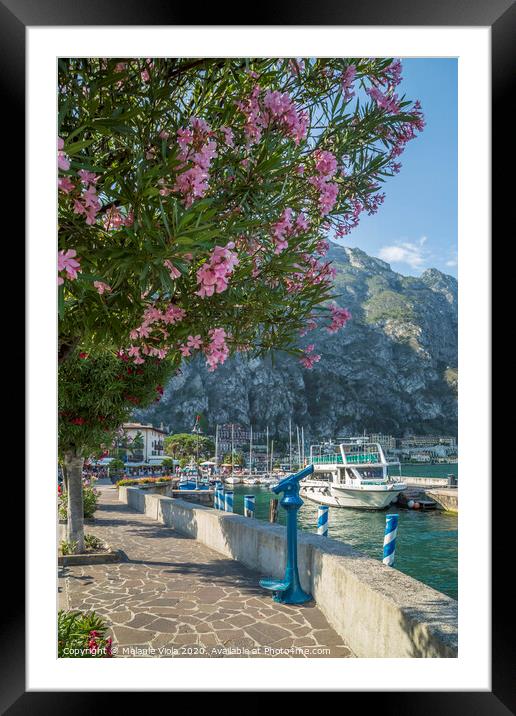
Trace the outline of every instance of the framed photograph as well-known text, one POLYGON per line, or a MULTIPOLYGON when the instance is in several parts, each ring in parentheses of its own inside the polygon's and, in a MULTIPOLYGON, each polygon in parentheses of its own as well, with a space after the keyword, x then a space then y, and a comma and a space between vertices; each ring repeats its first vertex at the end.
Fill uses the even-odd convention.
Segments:
MULTIPOLYGON (((2 710, 14 714, 42 708, 65 712, 83 691, 319 691, 396 692, 413 712, 470 710, 476 713, 509 713, 512 708, 509 637, 500 619, 502 599, 491 595, 490 274, 491 210, 496 217, 507 188, 491 193, 490 133, 501 144, 501 112, 513 66, 514 6, 502 1, 488 6, 365 3, 356 7, 278 8, 254 25, 192 24, 169 9, 112 3, 79 11, 52 2, 0 4, 3 51, 10 70, 1 77, 11 113, 26 123, 28 374, 26 601, 17 600, 3 632, 10 651, 3 659, 2 710)), ((14 559, 12 584, 23 583, 20 560, 14 559)))

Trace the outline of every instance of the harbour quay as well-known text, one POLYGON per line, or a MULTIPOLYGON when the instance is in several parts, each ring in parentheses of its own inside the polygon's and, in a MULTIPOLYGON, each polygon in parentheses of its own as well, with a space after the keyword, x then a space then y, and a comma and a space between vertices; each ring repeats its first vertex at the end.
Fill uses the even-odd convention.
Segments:
POLYGON ((404 481, 408 488, 398 496, 398 503, 403 506, 407 506, 411 502, 418 502, 423 509, 427 506, 434 506, 447 512, 458 513, 458 488, 456 479, 450 479, 454 476, 443 477, 403 476, 404 481))
MULTIPOLYGON (((302 588, 312 594, 317 608, 330 627, 355 656, 369 658, 405 658, 409 657, 452 658, 457 657, 457 601, 394 569, 359 552, 346 543, 325 537, 298 532, 299 574, 302 588)), ((134 487, 120 486, 117 491, 120 503, 183 536, 208 547, 243 568, 251 569, 254 573, 280 579, 285 574, 286 532, 285 527, 219 511, 206 506, 157 494, 134 487)), ((263 592, 261 598, 273 606, 273 601, 263 592)), ((300 608, 283 605, 285 610, 300 608)))

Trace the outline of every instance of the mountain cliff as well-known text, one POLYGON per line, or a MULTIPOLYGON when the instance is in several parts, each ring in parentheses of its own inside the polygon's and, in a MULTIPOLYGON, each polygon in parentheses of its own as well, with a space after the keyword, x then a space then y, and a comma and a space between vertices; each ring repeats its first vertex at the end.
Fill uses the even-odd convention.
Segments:
POLYGON ((286 436, 290 417, 293 425, 302 425, 309 438, 337 437, 369 431, 390 433, 399 436, 410 434, 457 434, 457 279, 429 268, 419 278, 403 276, 393 271, 388 264, 359 250, 332 244, 328 256, 337 270, 336 287, 339 295, 336 302, 352 311, 352 320, 338 333, 330 334, 324 329, 309 332, 302 344, 314 343, 321 359, 312 370, 305 370, 295 358, 278 354, 272 359, 250 359, 237 355, 213 373, 208 373, 201 358, 184 365, 181 374, 169 381, 160 404, 135 414, 136 418, 157 424, 162 422, 175 432, 192 429, 196 415, 202 413, 213 431, 216 423, 237 422, 262 430, 267 424, 272 434, 286 436))

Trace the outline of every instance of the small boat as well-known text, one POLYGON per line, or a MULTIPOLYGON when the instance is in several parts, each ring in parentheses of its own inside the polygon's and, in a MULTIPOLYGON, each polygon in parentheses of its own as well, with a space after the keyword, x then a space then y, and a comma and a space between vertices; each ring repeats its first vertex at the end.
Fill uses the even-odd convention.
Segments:
POLYGON ((389 467, 397 466, 400 472, 400 461, 388 462, 379 443, 368 443, 361 438, 339 445, 339 453, 323 454, 323 445, 315 445, 310 447, 310 461, 314 466, 314 471, 310 479, 303 480, 300 485, 300 495, 316 503, 336 507, 348 507, 375 510, 381 510, 387 508, 407 486, 397 477, 389 475, 389 467))
POLYGON ((208 476, 202 474, 202 472, 195 464, 191 463, 182 470, 179 480, 179 490, 202 490, 209 489, 210 485, 208 476))
POLYGON ((240 484, 241 480, 241 478, 233 475, 223 478, 225 483, 231 485, 240 484))

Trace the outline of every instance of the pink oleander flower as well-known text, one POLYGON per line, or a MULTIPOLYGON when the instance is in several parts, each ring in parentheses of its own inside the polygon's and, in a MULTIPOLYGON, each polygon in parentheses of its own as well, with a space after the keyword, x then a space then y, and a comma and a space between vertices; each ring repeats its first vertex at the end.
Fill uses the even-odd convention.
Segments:
POLYGON ((84 184, 96 184, 99 177, 93 173, 83 169, 78 171, 78 174, 84 184))
POLYGON ((189 335, 188 338, 187 343, 188 347, 192 348, 197 350, 201 348, 202 344, 202 340, 200 335, 193 336, 189 335))
POLYGON ((305 232, 309 229, 310 225, 309 219, 307 218, 305 214, 301 213, 297 216, 295 224, 296 226, 300 231, 305 232))
POLYGON ((302 337, 308 333, 308 332, 316 329, 318 324, 317 325, 317 321, 313 318, 309 318, 306 323, 304 327, 299 331, 299 335, 302 337))
POLYGON ((391 114, 395 114, 400 111, 398 96, 391 92, 384 93, 377 87, 372 87, 367 89, 366 90, 367 94, 374 100, 379 108, 382 109, 391 114))
POLYGON ((303 355, 299 360, 304 367, 308 369, 312 369, 315 363, 320 361, 321 356, 313 353, 315 347, 312 343, 306 347, 303 355))
POLYGON ((186 314, 185 310, 173 304, 171 304, 167 309, 164 314, 160 316, 163 321, 167 324, 173 324, 179 322, 183 319, 186 314))
POLYGON ((328 241, 327 241, 323 239, 316 244, 316 253, 322 256, 325 256, 328 251, 330 246, 328 241))
POLYGON ((181 272, 172 264, 170 260, 165 260, 164 262, 164 266, 169 270, 170 278, 173 280, 178 278, 181 276, 181 272))
POLYGON ((59 190, 66 194, 70 193, 75 187, 68 176, 58 177, 58 186, 59 190))
POLYGON ((196 274, 197 278, 197 282, 200 287, 196 294, 203 298, 209 297, 216 293, 221 293, 227 289, 228 285, 228 280, 234 269, 239 262, 237 255, 233 250, 235 246, 234 242, 230 242, 224 247, 216 246, 213 250, 207 262, 198 269, 196 274))
POLYGON ((342 308, 335 304, 332 304, 330 308, 332 315, 332 321, 326 330, 330 333, 334 333, 346 325, 346 324, 351 318, 351 314, 348 309, 342 308))
POLYGON ((309 177, 308 182, 315 187, 319 195, 318 203, 321 216, 325 216, 333 210, 339 193, 339 186, 334 182, 330 181, 337 171, 338 165, 336 157, 331 152, 324 150, 316 150, 314 153, 315 167, 316 175, 309 177))
POLYGON ((79 199, 75 199, 74 202, 73 209, 75 213, 86 215, 86 222, 89 226, 95 223, 98 212, 100 211, 101 205, 96 193, 96 187, 91 183, 86 190, 81 195, 79 199))
POLYGON ((224 126, 220 128, 220 131, 224 134, 224 138, 225 142, 228 147, 234 147, 234 134, 232 129, 228 127, 224 126))
POLYGON ((191 354, 190 347, 187 345, 182 345, 178 348, 181 353, 183 357, 189 357, 191 354))
POLYGON ((283 212, 278 222, 272 225, 272 233, 275 244, 275 254, 279 254, 283 251, 288 248, 288 238, 295 236, 308 230, 310 225, 307 217, 302 213, 298 214, 297 218, 293 222, 293 210, 288 206, 283 212))
POLYGON ((208 366, 208 371, 212 372, 228 358, 229 354, 229 348, 226 343, 226 339, 228 336, 223 328, 216 328, 210 330, 208 334, 210 339, 210 343, 205 348, 206 361, 208 366))
POLYGON ((165 195, 171 191, 180 193, 185 201, 185 206, 190 207, 195 199, 203 197, 208 190, 209 171, 212 160, 217 156, 216 142, 209 138, 212 134, 210 126, 203 120, 196 117, 191 117, 187 128, 180 128, 177 133, 177 139, 180 149, 178 156, 185 170, 178 174, 174 185, 171 190, 163 187, 159 193, 165 195))
POLYGON ((313 176, 308 179, 309 183, 315 187, 319 194, 318 204, 321 216, 325 216, 333 210, 339 193, 339 188, 337 184, 327 180, 327 177, 323 176, 313 176))
POLYGON ((337 170, 338 165, 336 157, 331 152, 324 150, 316 150, 314 153, 316 171, 320 176, 330 178, 334 176, 337 170))
POLYGON ((246 135, 248 145, 253 145, 260 141, 263 130, 273 123, 286 136, 293 139, 297 145, 307 135, 309 119, 308 113, 297 108, 288 94, 277 91, 267 91, 263 99, 263 105, 260 101, 260 86, 256 84, 247 100, 237 102, 237 107, 245 116, 245 124, 244 131, 246 135))
POLYGON ((356 75, 356 67, 353 63, 347 66, 347 67, 342 76, 341 81, 341 85, 344 92, 344 101, 347 102, 351 100, 354 97, 355 93, 353 89, 353 85, 356 75))
POLYGON ((68 156, 64 152, 64 140, 60 137, 58 137, 58 167, 60 170, 67 171, 70 167, 70 160, 68 156))
POLYGON ((111 287, 107 283, 100 281, 94 281, 94 286, 97 290, 100 295, 102 295, 106 292, 111 292, 111 287))
POLYGON ((383 82, 387 83, 390 87, 395 87, 401 82, 402 78, 401 74, 402 72, 402 64, 400 60, 396 58, 384 71, 383 78, 383 82))
POLYGON ((152 68, 153 64, 153 63, 150 58, 147 58, 146 61, 147 66, 140 74, 142 81, 147 82, 151 81, 150 80, 150 74, 147 68, 152 68))
POLYGON ((294 139, 296 145, 307 136, 309 118, 308 113, 297 109, 288 94, 277 91, 268 91, 265 95, 263 102, 264 106, 268 111, 271 118, 279 123, 287 135, 294 139))
POLYGON ((115 230, 125 226, 130 226, 133 222, 132 212, 125 217, 116 206, 112 206, 105 212, 103 219, 103 225, 106 230, 115 230))
MULTIPOLYGON (((80 259, 76 257, 76 250, 70 249, 66 251, 62 250, 58 252, 58 272, 65 271, 67 279, 75 280, 80 270, 80 259)), ((58 278, 58 285, 64 284, 64 278, 60 276, 58 278)))

